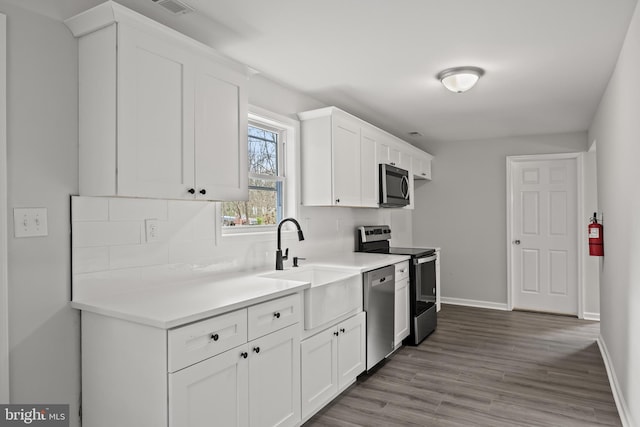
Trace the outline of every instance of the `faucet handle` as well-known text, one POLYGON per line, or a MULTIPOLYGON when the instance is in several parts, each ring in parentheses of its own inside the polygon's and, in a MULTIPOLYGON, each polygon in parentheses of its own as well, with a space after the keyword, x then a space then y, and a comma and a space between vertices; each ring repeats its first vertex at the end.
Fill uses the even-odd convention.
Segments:
POLYGON ((288 252, 289 248, 286 248, 283 256, 282 257, 283 260, 288 260, 288 252))
POLYGON ((298 261, 301 260, 306 260, 306 258, 300 257, 293 257, 293 267, 299 267, 298 265, 298 261))

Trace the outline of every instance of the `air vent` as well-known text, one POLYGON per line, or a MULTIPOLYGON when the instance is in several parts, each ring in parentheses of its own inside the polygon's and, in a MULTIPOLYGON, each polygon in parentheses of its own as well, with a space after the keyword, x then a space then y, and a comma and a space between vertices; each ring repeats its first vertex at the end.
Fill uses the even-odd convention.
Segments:
POLYGON ((189 13, 194 11, 194 9, 186 4, 178 0, 151 0, 155 3, 160 6, 161 6, 171 13, 175 15, 184 14, 189 13))
POLYGON ((420 132, 416 131, 413 131, 408 133, 410 136, 417 137, 423 136, 420 132))

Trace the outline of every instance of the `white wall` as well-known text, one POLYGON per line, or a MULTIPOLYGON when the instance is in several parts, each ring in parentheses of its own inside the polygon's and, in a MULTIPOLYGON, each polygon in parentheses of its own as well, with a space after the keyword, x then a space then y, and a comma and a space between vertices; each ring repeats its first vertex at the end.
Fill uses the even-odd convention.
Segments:
POLYGON ((442 247, 441 269, 442 297, 479 301, 506 308, 507 299, 506 230, 506 156, 517 155, 586 151, 587 145, 586 133, 528 136, 478 141, 430 143, 426 150, 435 156, 432 165, 433 180, 418 184, 416 188, 416 208, 413 215, 413 243, 417 246, 438 246, 442 247))
MULTIPOLYGON (((584 315, 585 319, 594 320, 598 320, 600 315, 600 295, 599 274, 600 257, 593 257, 588 255, 588 233, 584 232, 581 236, 581 243, 585 249, 586 253, 583 265, 583 279, 585 282, 584 309, 584 315)), ((593 141, 588 151, 584 156, 583 174, 584 178, 584 191, 583 206, 584 216, 582 222, 581 230, 586 230, 590 221, 589 219, 596 211, 600 222, 600 213, 597 201, 597 171, 596 144, 593 141)))
POLYGON ((640 81, 640 8, 636 7, 618 62, 589 131, 589 140, 597 140, 598 204, 604 216, 604 246, 605 254, 601 266, 601 337, 610 357, 610 364, 621 399, 626 405, 624 412, 628 414, 628 426, 640 426, 640 168, 639 164, 640 154, 640 81))
POLYGON ((10 398, 12 402, 29 403, 71 403, 71 426, 78 426, 78 405, 80 390, 79 359, 79 314, 68 307, 70 285, 69 194, 77 192, 77 46, 72 36, 63 24, 0 1, 0 11, 7 15, 7 114, 9 234, 8 247, 10 370, 10 398), (12 211, 14 207, 46 207, 48 211, 49 236, 45 237, 14 239, 12 211))

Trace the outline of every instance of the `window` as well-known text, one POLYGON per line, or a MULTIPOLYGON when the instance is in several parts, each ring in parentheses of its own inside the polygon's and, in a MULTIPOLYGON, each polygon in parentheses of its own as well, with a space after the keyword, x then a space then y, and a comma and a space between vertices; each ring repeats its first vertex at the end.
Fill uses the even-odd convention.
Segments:
POLYGON ((287 201, 287 181, 286 166, 287 138, 294 132, 291 126, 266 117, 262 115, 250 114, 248 129, 248 163, 249 185, 249 199, 245 201, 238 201, 222 202, 221 207, 221 221, 224 234, 246 231, 265 231, 275 226, 285 216, 287 201))

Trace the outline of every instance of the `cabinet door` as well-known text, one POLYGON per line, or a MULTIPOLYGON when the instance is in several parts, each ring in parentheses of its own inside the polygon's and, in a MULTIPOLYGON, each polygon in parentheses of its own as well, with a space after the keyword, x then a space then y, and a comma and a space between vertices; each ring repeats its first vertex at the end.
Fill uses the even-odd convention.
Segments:
POLYGON ((376 160, 376 134, 365 127, 361 127, 360 169, 361 187, 361 202, 360 206, 367 207, 378 207, 378 164, 376 160))
POLYGON ((390 151, 389 153, 390 148, 389 144, 381 139, 376 142, 376 155, 378 164, 390 164, 390 151))
POLYGON ((301 342, 301 379, 302 419, 306 418, 320 408, 338 392, 338 369, 337 362, 338 352, 337 348, 338 342, 336 334, 337 328, 333 327, 301 342))
POLYGON ((118 28, 117 114, 117 195, 169 198, 193 198, 187 191, 194 186, 194 148, 193 125, 194 61, 186 49, 167 40, 121 24, 118 28))
POLYGON ((205 360, 175 373, 169 374, 169 427, 208 427, 212 425, 229 426, 248 426, 249 383, 248 376, 248 361, 242 355, 248 351, 246 344, 205 360))
POLYGON ((418 155, 419 156, 413 155, 412 162, 413 172, 415 179, 430 180, 431 178, 431 158, 426 156, 418 155))
POLYGON ((363 312, 338 325, 338 379, 339 389, 342 390, 347 386, 361 373, 366 369, 366 314, 363 312))
POLYGON ((333 188, 334 204, 340 206, 360 206, 360 129, 359 124, 335 114, 332 124, 332 142, 333 188))
POLYGON ((395 300, 395 316, 394 320, 395 344, 397 346, 401 344, 404 338, 408 336, 410 332, 410 318, 409 320, 410 312, 409 308, 410 300, 409 301, 410 293, 410 280, 409 277, 396 281, 395 300))
POLYGON ((299 424, 300 417, 300 326, 296 324, 253 341, 249 342, 249 426, 293 426, 299 424))
POLYGON ((204 60, 199 63, 195 78, 195 148, 196 194, 198 199, 219 200, 248 200, 247 137, 247 121, 245 77, 204 60))

